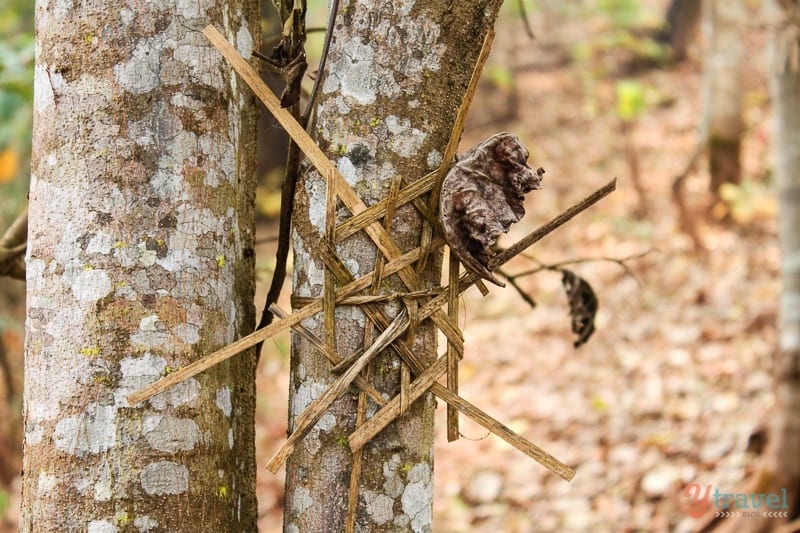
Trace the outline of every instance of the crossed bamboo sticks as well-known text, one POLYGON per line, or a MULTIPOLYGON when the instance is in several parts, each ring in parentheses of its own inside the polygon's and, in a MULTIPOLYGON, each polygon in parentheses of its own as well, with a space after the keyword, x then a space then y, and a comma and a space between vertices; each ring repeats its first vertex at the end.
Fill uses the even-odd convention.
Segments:
MULTIPOLYGON (((322 340, 300 325, 301 321, 321 312, 332 319, 332 308, 338 304, 357 304, 382 332, 374 342, 355 358, 321 396, 311 403, 295 421, 294 431, 268 464, 270 471, 275 472, 338 396, 354 385, 381 406, 377 413, 357 427, 348 440, 352 450, 359 450, 404 411, 405 407, 427 392, 431 392, 447 403, 452 412, 459 411, 566 480, 572 480, 574 470, 459 396, 455 390, 455 367, 463 352, 463 338, 451 310, 446 315, 441 308, 447 303, 449 310, 460 293, 481 280, 469 271, 458 277, 458 263, 451 263, 449 285, 439 290, 426 289, 415 267, 432 251, 444 246, 442 240, 432 236, 415 249, 403 254, 380 220, 400 205, 413 202, 429 222, 425 226, 436 224, 431 210, 419 196, 436 189, 441 173, 436 171, 402 188, 398 186, 388 198, 368 208, 312 139, 288 112, 280 107, 279 101, 256 72, 212 25, 202 31, 212 44, 217 48, 286 130, 328 183, 327 211, 328 229, 317 250, 326 268, 326 289, 322 298, 310 301, 290 315, 274 306, 270 309, 279 320, 129 395, 127 399, 130 404, 141 402, 231 357, 288 328, 293 328, 306 338, 334 365, 344 366, 331 338, 322 340), (391 345, 410 371, 402 381, 401 393, 389 401, 360 375, 374 356, 391 345), (355 280, 336 254, 332 244, 363 230, 368 234, 385 257, 372 272, 355 280), (411 326, 430 317, 448 339, 448 352, 427 368, 408 343, 399 337, 411 326), (390 320, 377 304, 387 296, 357 296, 379 279, 397 273, 409 291, 396 296, 403 298, 413 295, 419 298, 420 305, 410 306, 416 316, 411 319, 405 310, 390 320), (339 199, 354 216, 336 226, 331 207, 339 199), (452 373, 446 388, 436 381, 445 373, 452 373), (337 292, 332 289, 336 283, 343 285, 337 292), (410 382, 411 371, 417 377, 410 382)), ((491 269, 498 268, 539 240, 615 190, 617 180, 612 180, 583 200, 494 257, 489 265, 491 269)), ((457 425, 451 422, 456 417, 448 415, 448 437, 457 437, 457 425)), ((462 104, 454 131, 459 137, 465 108, 462 104)))

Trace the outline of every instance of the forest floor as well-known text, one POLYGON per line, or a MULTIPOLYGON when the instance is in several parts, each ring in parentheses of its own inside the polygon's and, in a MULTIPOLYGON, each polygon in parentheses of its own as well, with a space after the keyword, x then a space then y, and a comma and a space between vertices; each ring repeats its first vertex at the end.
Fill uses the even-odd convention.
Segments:
MULTIPOLYGON (((702 63, 698 47, 685 63, 631 72, 628 55, 596 49, 591 72, 571 56, 568 42, 593 42, 585 23, 559 25, 558 41, 539 31, 535 41, 527 41, 517 20, 509 19, 495 42, 494 61, 512 60, 515 89, 482 83, 462 143, 462 150, 499 131, 516 132, 531 151, 531 165, 546 168, 543 190, 528 195, 526 216, 504 239, 506 246, 616 176, 619 190, 538 244, 506 269, 510 273, 575 259, 633 257, 623 264, 597 260, 569 266, 593 285, 600 303, 595 334, 587 344, 575 350, 560 273, 544 272, 517 280, 538 304, 533 309, 511 288, 493 288, 485 299, 473 288, 462 299, 461 320, 466 346, 460 373, 461 395, 577 470, 574 481, 566 482, 462 416, 460 441, 446 443, 443 403, 437 410, 434 529, 438 533, 479 532, 689 531, 694 524, 683 489, 693 483, 727 492, 744 491, 744 481, 753 470, 772 403, 770 371, 776 341, 776 312, 779 295, 779 253, 776 236, 775 199, 769 189, 770 108, 765 82, 764 32, 748 32, 745 80, 745 121, 742 198, 732 216, 723 204, 710 212, 707 163, 703 159, 687 181, 686 197, 706 251, 696 251, 690 238, 679 230, 678 212, 671 195, 672 180, 682 172, 696 146, 702 107, 702 63), (615 83, 624 76, 643 87, 648 106, 630 131, 647 200, 647 210, 637 216, 640 199, 635 190, 615 100, 615 83)), ((259 367, 258 455, 262 466, 285 438, 289 337, 281 337, 270 346, 259 367)), ((280 531, 283 478, 259 468, 260 531, 280 531)))
MULTIPOLYGON (((594 337, 576 350, 560 274, 547 271, 517 279, 538 304, 533 309, 511 288, 493 288, 485 299, 473 288, 463 296, 460 320, 465 336, 465 356, 460 369, 460 394, 578 471, 572 482, 565 482, 517 450, 462 417, 462 440, 446 443, 443 403, 437 410, 434 529, 438 533, 479 532, 689 531, 693 524, 683 490, 692 483, 726 492, 740 491, 754 467, 773 400, 771 375, 780 284, 774 194, 770 192, 770 106, 765 82, 764 30, 747 31, 745 90, 744 180, 735 209, 723 224, 724 205, 710 211, 707 164, 703 160, 686 182, 686 196, 706 251, 696 250, 691 239, 679 229, 677 210, 671 195, 672 180, 682 171, 695 148, 702 109, 702 63, 698 46, 684 63, 656 69, 631 70, 628 55, 597 44, 605 27, 590 20, 556 20, 557 36, 540 15, 534 17, 536 41, 527 40, 517 18, 502 19, 489 68, 497 83, 482 83, 462 143, 462 150, 499 131, 515 132, 531 150, 531 165, 546 168, 543 189, 528 195, 526 216, 501 242, 507 245, 617 176, 619 190, 530 249, 529 254, 506 267, 509 274, 574 259, 631 257, 622 266, 612 261, 587 261, 569 267, 592 284, 600 303, 594 337), (621 78, 634 79, 645 92, 646 109, 630 128, 630 136, 648 203, 642 215, 615 101, 615 85, 621 78), (582 59, 575 59, 576 42, 584 45, 582 59)), ((258 367, 257 437, 260 532, 282 531, 283 471, 274 477, 263 466, 286 436, 289 339, 286 333, 267 342, 258 367)), ((262 273, 257 301, 260 308, 273 250, 269 243, 257 250, 262 273)), ((5 524, 13 531, 19 494, 12 493, 5 524)), ((258 238, 275 235, 274 224, 260 225, 258 238)), ((289 309, 287 283, 282 306, 289 309)))

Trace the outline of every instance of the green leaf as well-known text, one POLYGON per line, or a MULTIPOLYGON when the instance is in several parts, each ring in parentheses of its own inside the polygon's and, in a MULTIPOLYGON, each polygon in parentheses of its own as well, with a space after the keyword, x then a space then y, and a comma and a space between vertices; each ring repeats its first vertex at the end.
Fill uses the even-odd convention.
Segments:
POLYGON ((636 0, 600 0, 598 3, 598 9, 608 16, 614 26, 629 28, 634 26, 638 21, 640 17, 640 3, 636 0))
POLYGON ((619 117, 624 121, 629 122, 638 118, 647 107, 644 89, 640 83, 630 80, 621 80, 616 83, 616 111, 619 117))
POLYGON ((0 491, 0 520, 4 519, 8 508, 10 497, 9 493, 1 488, 0 491))
POLYGON ((497 87, 501 89, 511 89, 514 85, 514 79, 513 72, 508 67, 500 65, 489 65, 486 69, 486 74, 489 80, 497 87))

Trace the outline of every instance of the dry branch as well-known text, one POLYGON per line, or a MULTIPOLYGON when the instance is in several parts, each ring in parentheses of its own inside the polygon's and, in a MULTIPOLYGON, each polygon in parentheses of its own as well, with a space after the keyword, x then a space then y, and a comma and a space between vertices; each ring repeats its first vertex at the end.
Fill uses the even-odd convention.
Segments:
POLYGON ((28 211, 26 207, 19 214, 5 232, 0 241, 0 276, 7 276, 16 279, 25 280, 25 264, 23 259, 27 246, 27 233, 28 211))

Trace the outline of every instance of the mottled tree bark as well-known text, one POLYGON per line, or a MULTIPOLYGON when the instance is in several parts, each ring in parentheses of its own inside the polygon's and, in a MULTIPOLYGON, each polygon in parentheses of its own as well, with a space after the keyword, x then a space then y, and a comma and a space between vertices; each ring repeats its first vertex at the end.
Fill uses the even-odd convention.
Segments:
POLYGON ((247 58, 260 34, 256 2, 242 0, 86 1, 37 1, 34 126, 27 267, 27 305, 24 412, 25 426, 22 532, 71 531, 256 531, 254 443, 254 354, 246 353, 139 405, 128 405, 125 395, 251 331, 254 323, 253 212, 256 108, 251 95, 197 29, 213 21, 247 58))
POLYGON ((706 53, 705 60, 706 105, 709 116, 708 138, 710 178, 710 191, 716 196, 721 185, 725 183, 739 183, 741 176, 740 154, 743 129, 742 106, 743 91, 741 70, 744 46, 744 33, 745 11, 743 0, 707 0, 705 5, 706 15, 706 25, 709 35, 709 48, 706 53))
MULTIPOLYGON (((393 178, 399 174, 412 182, 438 166, 483 39, 496 16, 501 0, 378 0, 343 0, 340 5, 333 42, 311 133, 368 206, 387 196, 393 178)), ((430 394, 414 404, 402 419, 392 424, 365 448, 356 519, 356 531, 430 531, 432 518, 434 401, 430 394)), ((352 456, 346 440, 356 420, 356 399, 349 392, 338 400, 310 433, 287 463, 285 532, 344 531, 352 456)), ((320 297, 325 272, 316 250, 325 230, 326 183, 316 171, 305 167, 297 188, 293 240, 295 257, 294 296, 320 297)), ((290 424, 332 380, 327 361, 299 336, 293 338, 290 393, 290 424)), ((346 356, 364 345, 365 315, 356 307, 341 306, 336 309, 336 339, 338 351, 346 356)), ((336 250, 354 277, 373 271, 377 249, 362 232, 342 242, 336 250)), ((420 244, 421 219, 411 205, 397 209, 390 232, 404 253, 420 244)), ((397 394, 401 363, 391 350, 372 362, 371 382, 388 395, 397 394)), ((436 353, 436 333, 428 321, 417 329, 414 349, 430 362, 436 353)), ((439 284, 442 254, 434 255, 422 276, 428 285, 439 284)), ((322 314, 304 324, 324 338, 322 314)), ((383 284, 382 292, 404 289, 395 275, 383 284)), ((400 307, 388 305, 386 313, 393 317, 400 307)), ((339 220, 348 214, 340 207, 339 220)), ((369 404, 368 415, 377 407, 369 404)))

